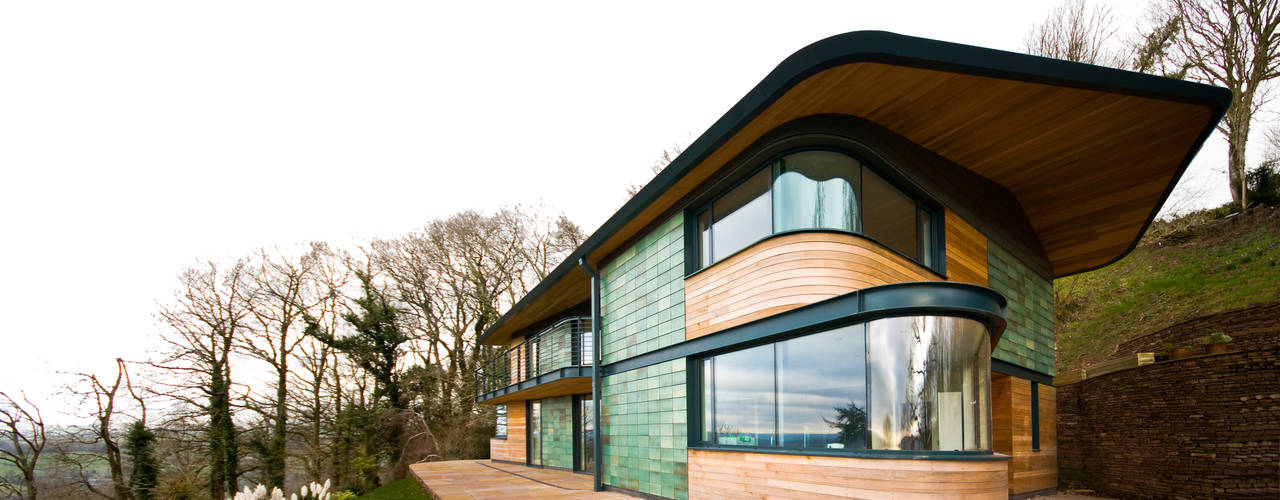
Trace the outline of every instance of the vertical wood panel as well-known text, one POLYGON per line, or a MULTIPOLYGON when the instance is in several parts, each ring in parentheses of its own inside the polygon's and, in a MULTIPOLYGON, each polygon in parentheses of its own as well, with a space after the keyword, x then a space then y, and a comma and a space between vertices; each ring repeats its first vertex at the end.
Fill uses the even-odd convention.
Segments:
POLYGON ((1014 495, 1054 488, 1058 485, 1057 473, 1056 390, 1052 386, 1039 385, 1040 451, 1032 450, 1031 403, 1031 382, 1020 378, 993 373, 993 450, 1010 456, 1008 475, 1009 494, 1014 495))
POLYGON ((1007 476, 1005 462, 997 460, 974 461, 891 459, 769 454, 717 450, 689 450, 689 499, 753 498, 790 499, 854 498, 980 498, 1007 499, 1007 476))
POLYGON ((949 280, 988 286, 987 238, 948 208, 945 215, 946 270, 949 280))
POLYGON ((490 440, 490 454, 492 459, 525 463, 527 453, 526 444, 527 440, 526 431, 526 414, 525 401, 520 401, 512 401, 507 403, 507 439, 501 439, 494 438, 490 440))

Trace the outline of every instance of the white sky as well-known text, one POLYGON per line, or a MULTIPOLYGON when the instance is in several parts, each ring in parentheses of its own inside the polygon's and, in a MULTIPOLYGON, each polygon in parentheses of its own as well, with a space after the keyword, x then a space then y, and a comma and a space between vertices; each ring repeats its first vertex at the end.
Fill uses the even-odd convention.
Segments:
MULTIPOLYGON (((258 247, 323 239, 340 244, 396 234, 457 211, 539 202, 564 211, 587 230, 593 230, 624 201, 625 187, 647 179, 648 167, 664 149, 698 136, 789 54, 823 37, 852 30, 877 29, 1007 50, 1020 50, 1025 32, 1059 2, 1022 0, 999 2, 664 2, 610 3, 494 2, 5 2, 0 5, 0 314, 0 390, 25 389, 38 399, 55 400, 59 370, 110 369, 113 357, 142 358, 156 331, 155 302, 171 295, 179 270, 204 258, 237 258, 258 247)), ((1224 142, 1216 136, 1192 168, 1193 179, 1212 186, 1206 205, 1226 200, 1224 142)), ((1132 19, 1141 9, 1116 1, 1118 11, 1132 19)))

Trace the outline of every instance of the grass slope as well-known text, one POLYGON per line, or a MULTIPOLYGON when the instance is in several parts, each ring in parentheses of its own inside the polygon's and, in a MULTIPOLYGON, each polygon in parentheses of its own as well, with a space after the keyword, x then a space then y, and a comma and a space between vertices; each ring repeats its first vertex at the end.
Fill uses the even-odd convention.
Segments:
POLYGON ((1188 319, 1280 299, 1280 209, 1263 207, 1223 219, 1215 219, 1211 212, 1203 212, 1153 224, 1139 247, 1119 262, 1096 271, 1055 281, 1055 304, 1058 374, 1099 361, 1113 353, 1116 344, 1166 327, 1188 319))
POLYGON ((431 500, 431 496, 424 491, 416 479, 412 478, 408 478, 387 484, 357 498, 357 500, 431 500))

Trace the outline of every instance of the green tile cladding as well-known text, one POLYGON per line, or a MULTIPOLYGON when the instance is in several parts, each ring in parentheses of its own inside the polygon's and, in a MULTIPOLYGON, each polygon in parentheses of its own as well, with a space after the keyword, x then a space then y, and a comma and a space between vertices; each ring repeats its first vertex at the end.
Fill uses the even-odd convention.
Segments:
POLYGON ((1007 314, 1007 327, 993 354, 995 358, 1052 376, 1054 371, 1053 283, 1037 275, 1009 253, 993 243, 988 243, 989 287, 1004 295, 1008 301, 1007 314))
POLYGON ((607 264, 602 270, 601 311, 602 361, 607 364, 643 354, 684 340, 684 297, 683 274, 684 266, 683 217, 677 214, 652 231, 607 264))
POLYGON ((543 465, 573 469, 573 436, 572 395, 542 399, 543 451, 543 465))
POLYGON ((688 499, 688 474, 686 400, 686 361, 682 358, 606 377, 602 385, 603 479, 606 484, 663 497, 681 499, 688 499))

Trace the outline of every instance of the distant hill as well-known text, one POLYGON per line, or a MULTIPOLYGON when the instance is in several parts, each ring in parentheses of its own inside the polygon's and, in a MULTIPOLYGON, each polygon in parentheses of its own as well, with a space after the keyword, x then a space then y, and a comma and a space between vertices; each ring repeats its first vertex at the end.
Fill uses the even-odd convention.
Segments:
POLYGON ((1120 342, 1193 318, 1280 299, 1280 208, 1260 207, 1226 217, 1222 209, 1201 211, 1180 218, 1154 223, 1136 249, 1122 260, 1103 269, 1057 280, 1055 284, 1057 371, 1061 373, 1105 359, 1120 342))

